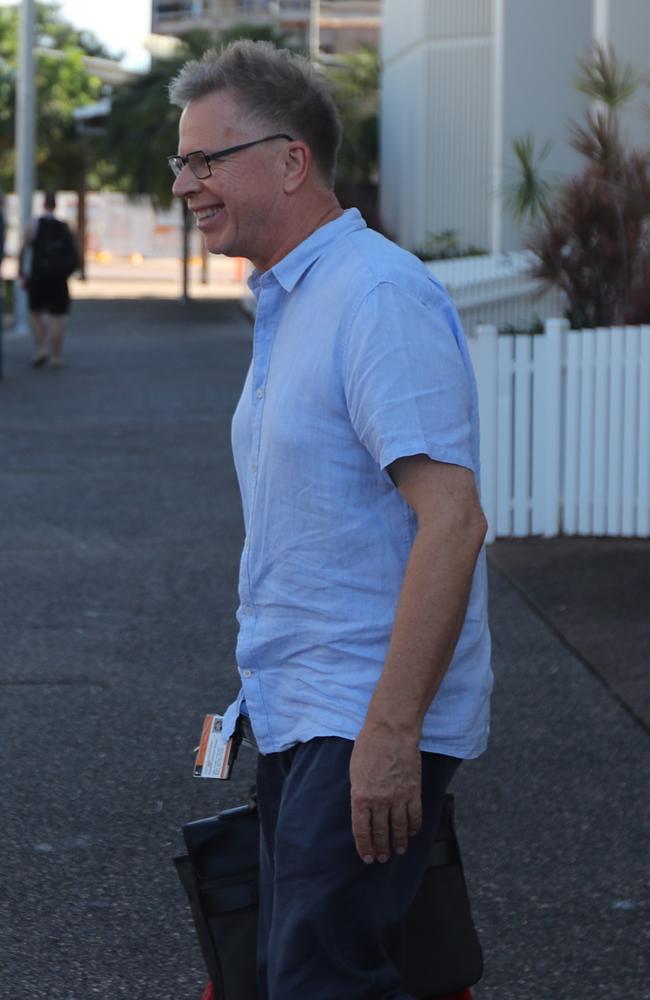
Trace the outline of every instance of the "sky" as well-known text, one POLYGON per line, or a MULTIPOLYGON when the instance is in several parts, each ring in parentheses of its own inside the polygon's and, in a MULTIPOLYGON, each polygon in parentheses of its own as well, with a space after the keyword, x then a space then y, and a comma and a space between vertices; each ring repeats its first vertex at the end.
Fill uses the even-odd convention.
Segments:
POLYGON ((62 14, 76 27, 92 30, 105 45, 113 52, 125 51, 125 57, 122 61, 127 68, 134 69, 147 68, 150 59, 143 47, 143 42, 151 30, 151 0, 80 0, 59 0, 62 14))
MULTIPOLYGON (((129 69, 146 69, 149 64, 149 55, 143 47, 144 40, 151 31, 151 0, 66 0, 59 0, 59 6, 64 17, 76 27, 91 30, 114 53, 125 52, 122 64, 129 69)), ((8 0, 0 0, 4 5, 8 0)))

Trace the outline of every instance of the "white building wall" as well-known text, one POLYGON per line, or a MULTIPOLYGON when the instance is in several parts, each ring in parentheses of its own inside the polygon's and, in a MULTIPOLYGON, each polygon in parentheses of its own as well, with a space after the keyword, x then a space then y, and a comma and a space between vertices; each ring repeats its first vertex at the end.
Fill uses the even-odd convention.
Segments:
POLYGON ((576 89, 577 57, 586 53, 591 42, 592 22, 592 0, 543 0, 504 0, 503 35, 503 73, 501 131, 496 138, 496 146, 501 156, 501 178, 495 176, 495 196, 501 221, 500 232, 495 232, 493 246, 494 251, 517 249, 520 245, 520 232, 504 199, 505 188, 517 177, 516 159, 511 145, 515 138, 532 132, 537 150, 549 139, 554 145, 543 167, 549 176, 568 176, 579 168, 580 158, 567 142, 569 119, 581 117, 588 101, 576 89))
POLYGON ((397 240, 411 247, 418 231, 418 218, 426 194, 425 173, 426 163, 419 150, 426 143, 426 119, 424 111, 424 65, 412 53, 408 53, 394 66, 384 70, 388 78, 382 115, 381 143, 380 156, 386 183, 383 189, 383 202, 382 217, 385 226, 397 240))
POLYGON ((424 244, 428 234, 451 228, 462 232, 464 240, 487 247, 489 237, 490 131, 489 118, 491 102, 492 59, 491 15, 493 0, 388 0, 384 7, 381 154, 381 209, 385 225, 403 245, 413 248, 424 244))
POLYGON ((491 126, 493 45, 490 36, 466 36, 463 40, 433 42, 427 48, 425 56, 427 104, 425 160, 426 164, 427 190, 420 217, 421 235, 455 229, 461 234, 463 243, 489 248, 489 208, 491 181, 492 131, 491 126))
MULTIPOLYGON (((650 0, 414 0, 384 0, 383 62, 381 140, 381 208, 384 224, 400 243, 410 248, 421 246, 429 234, 455 229, 462 244, 473 243, 497 253, 520 247, 520 235, 506 203, 506 188, 517 176, 512 140, 532 131, 538 150, 548 138, 554 146, 544 166, 550 179, 564 178, 579 168, 580 159, 567 143, 569 119, 581 117, 587 100, 576 91, 577 58, 588 53, 594 36, 611 41, 620 57, 647 75, 650 64, 650 0)), ((623 117, 626 134, 639 145, 648 143, 649 128, 641 108, 645 94, 640 94, 633 109, 623 117)))

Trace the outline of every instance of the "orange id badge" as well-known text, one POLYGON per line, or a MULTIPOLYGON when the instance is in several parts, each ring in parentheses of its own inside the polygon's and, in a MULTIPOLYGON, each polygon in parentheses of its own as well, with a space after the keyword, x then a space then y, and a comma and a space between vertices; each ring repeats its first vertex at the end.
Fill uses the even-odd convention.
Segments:
POLYGON ((226 742, 222 740, 223 717, 219 715, 205 715, 200 743, 195 761, 193 775, 199 778, 210 778, 222 780, 230 779, 233 765, 237 754, 238 742, 235 736, 230 737, 226 742))

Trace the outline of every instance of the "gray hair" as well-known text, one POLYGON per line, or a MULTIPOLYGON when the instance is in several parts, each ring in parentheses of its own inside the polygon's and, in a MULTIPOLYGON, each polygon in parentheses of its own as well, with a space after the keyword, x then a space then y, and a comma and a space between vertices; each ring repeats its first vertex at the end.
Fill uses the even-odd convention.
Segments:
POLYGON ((238 39, 219 52, 210 49, 200 59, 187 62, 169 85, 170 102, 183 108, 193 101, 213 93, 227 90, 235 95, 247 117, 305 142, 311 150, 316 164, 327 183, 333 187, 338 151, 341 139, 341 120, 327 81, 306 58, 275 47, 270 43, 238 39))

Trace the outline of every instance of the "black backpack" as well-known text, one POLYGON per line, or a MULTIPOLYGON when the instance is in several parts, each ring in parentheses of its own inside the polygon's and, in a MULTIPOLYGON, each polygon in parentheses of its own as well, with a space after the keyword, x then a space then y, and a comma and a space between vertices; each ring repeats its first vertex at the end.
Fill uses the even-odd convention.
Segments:
POLYGON ((47 276, 68 278, 79 266, 79 259, 73 236, 68 226, 63 222, 52 217, 43 217, 39 219, 36 233, 32 243, 33 258, 32 263, 32 271, 47 276))

